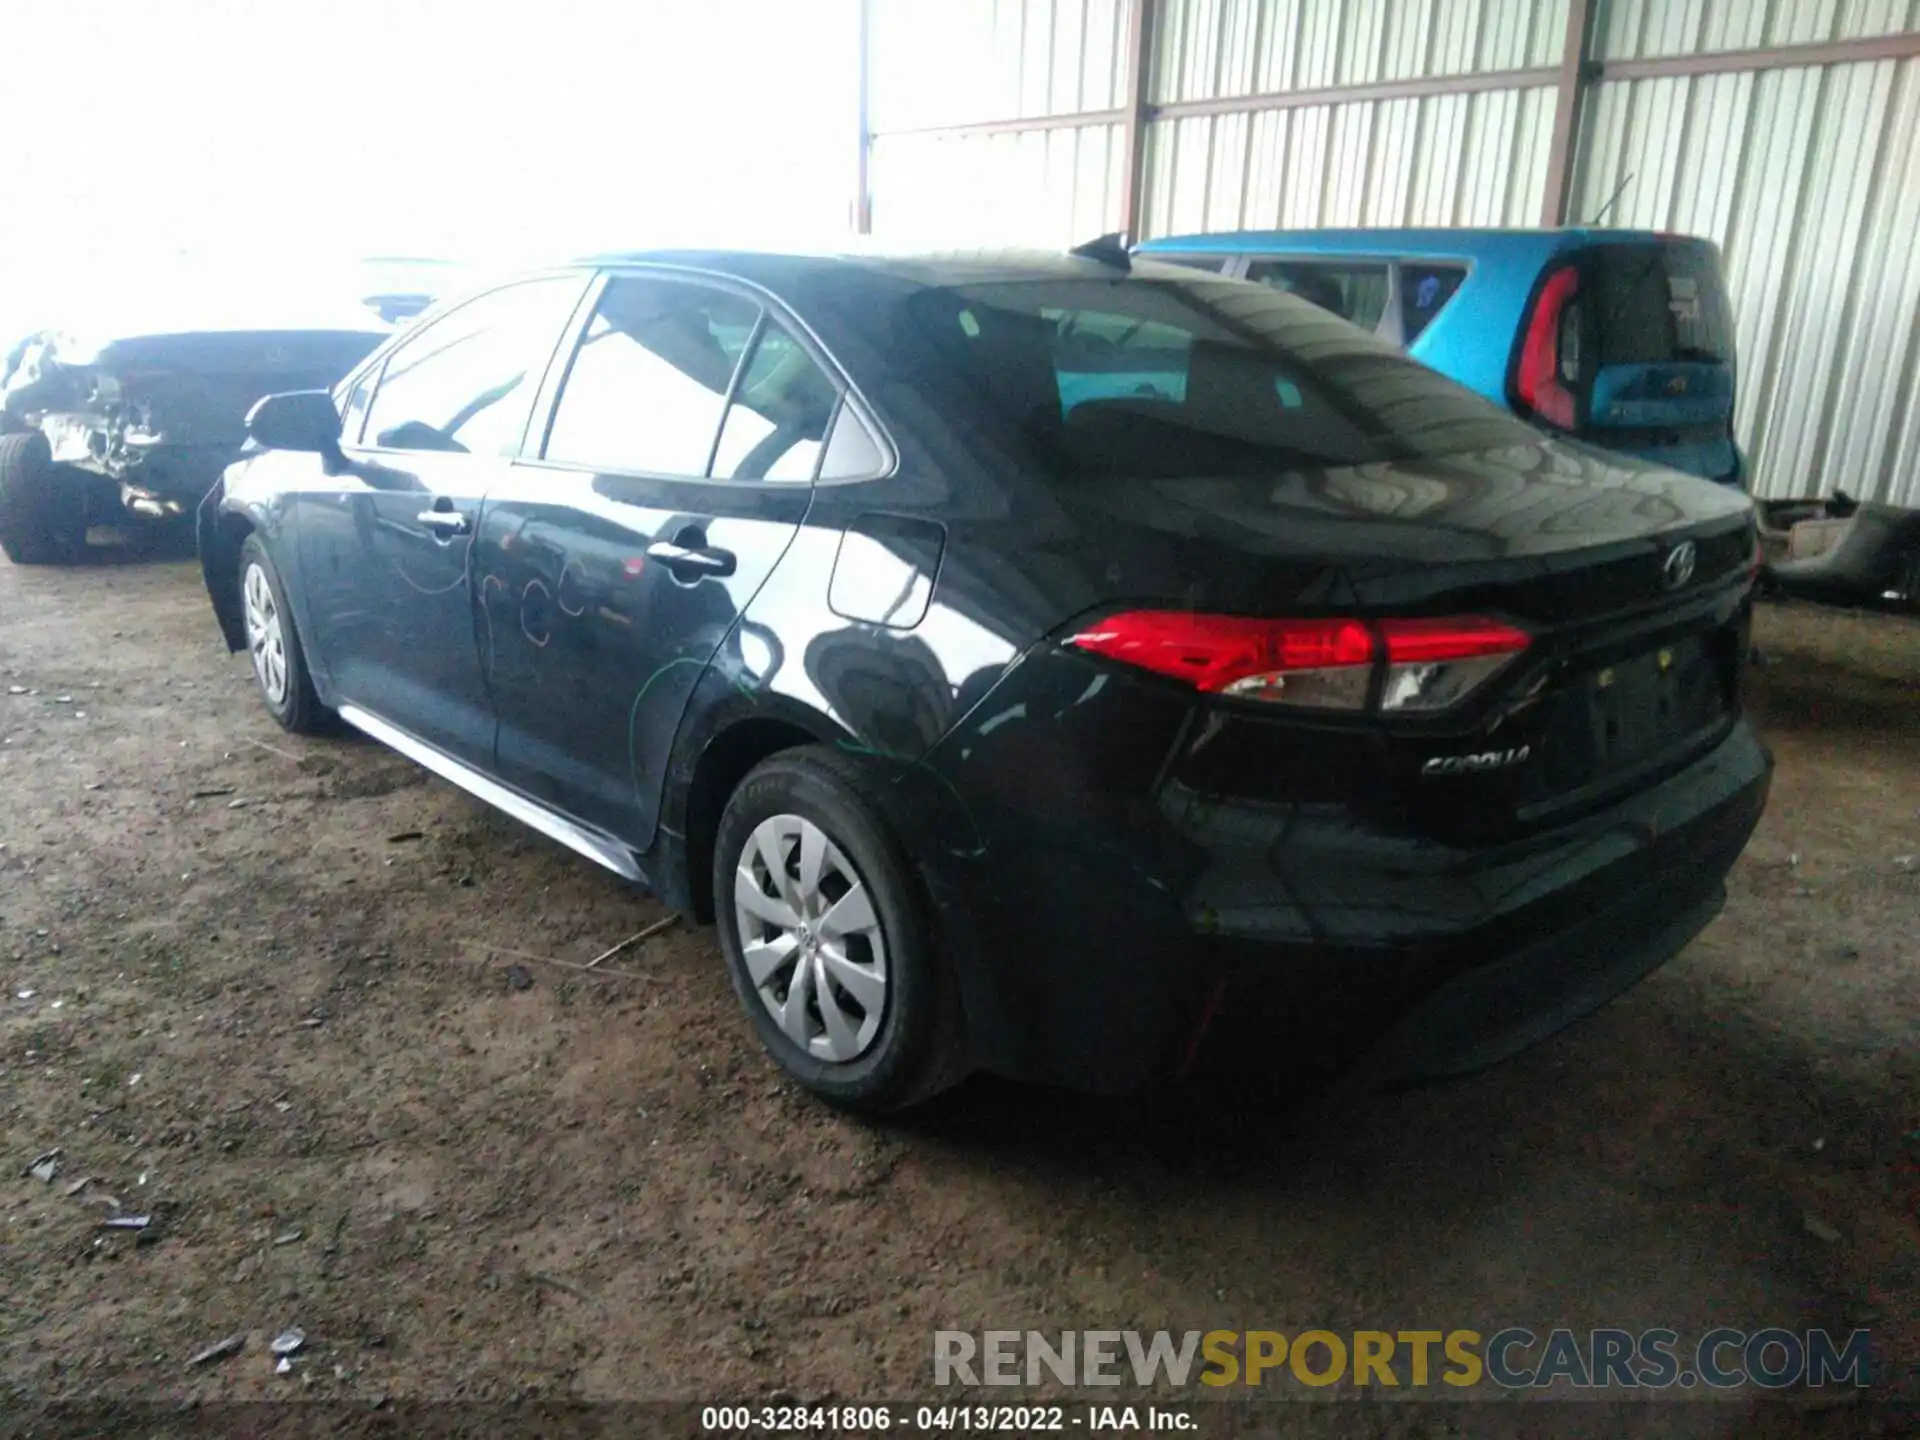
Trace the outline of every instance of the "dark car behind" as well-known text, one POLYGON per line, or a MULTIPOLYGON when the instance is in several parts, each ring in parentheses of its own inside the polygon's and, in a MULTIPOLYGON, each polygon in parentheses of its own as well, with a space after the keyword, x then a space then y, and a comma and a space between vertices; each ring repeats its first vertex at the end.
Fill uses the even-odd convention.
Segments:
POLYGON ((119 275, 83 295, 44 304, 62 320, 12 344, 0 366, 0 546, 17 564, 71 561, 83 551, 89 526, 123 521, 167 523, 188 518, 245 440, 245 415, 254 401, 271 392, 330 386, 381 342, 391 328, 347 297, 302 292, 262 294, 201 279, 194 285, 164 273, 139 284, 119 275))

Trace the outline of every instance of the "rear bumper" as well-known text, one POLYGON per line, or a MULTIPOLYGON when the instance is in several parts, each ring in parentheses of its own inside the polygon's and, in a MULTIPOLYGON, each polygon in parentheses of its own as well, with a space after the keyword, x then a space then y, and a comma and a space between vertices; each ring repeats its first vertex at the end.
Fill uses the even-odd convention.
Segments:
POLYGON ((1509 1057, 1598 1007, 1676 954, 1718 912, 1724 879, 1764 811, 1773 761, 1744 721, 1712 751, 1662 782, 1578 823, 1481 851, 1375 832, 1341 814, 1296 807, 1162 804, 1159 816, 1122 839, 1074 829, 1071 816, 976 816, 993 840, 972 863, 933 855, 925 861, 949 956, 960 971, 977 1057, 985 1067, 1027 1079, 1098 1091, 1121 1091, 1192 1070, 1386 1082, 1467 1072, 1509 1057))
POLYGON ((1427 995, 1362 1057, 1350 1078, 1366 1087, 1473 1073, 1513 1057, 1606 1004, 1674 956, 1713 920, 1724 903, 1724 885, 1717 879, 1705 887, 1695 887, 1649 914, 1644 895, 1633 895, 1561 933, 1488 964, 1469 969, 1427 995))

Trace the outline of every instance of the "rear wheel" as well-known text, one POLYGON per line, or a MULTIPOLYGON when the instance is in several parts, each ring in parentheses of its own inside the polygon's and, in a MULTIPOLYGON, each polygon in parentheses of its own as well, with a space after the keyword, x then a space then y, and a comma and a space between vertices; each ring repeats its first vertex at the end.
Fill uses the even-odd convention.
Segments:
POLYGON ((267 710, 284 729, 294 733, 319 733, 328 728, 331 717, 317 697, 277 571, 258 535, 249 535, 242 545, 238 559, 241 606, 248 650, 258 688, 267 710))
POLYGON ((731 796, 718 828, 714 858, 714 897, 721 943, 737 991, 765 1047, 786 1072, 833 1105, 868 1114, 897 1112, 955 1084, 965 1073, 963 1034, 955 987, 935 951, 919 886, 872 794, 866 773, 834 752, 809 747, 780 753, 750 772, 731 796))
POLYGON ((86 535, 85 494, 70 482, 65 468, 53 465, 49 444, 43 433, 33 431, 0 436, 0 547, 14 563, 25 565, 52 564, 76 559, 84 549, 86 535))

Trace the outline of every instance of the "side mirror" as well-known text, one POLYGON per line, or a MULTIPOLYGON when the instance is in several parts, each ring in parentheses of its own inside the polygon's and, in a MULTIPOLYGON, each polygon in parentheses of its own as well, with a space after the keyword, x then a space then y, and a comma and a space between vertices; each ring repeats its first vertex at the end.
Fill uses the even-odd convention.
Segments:
POLYGON ((257 444, 270 449, 317 453, 326 455, 338 453, 342 422, 327 391, 311 390, 269 395, 258 401, 246 416, 246 432, 257 444))

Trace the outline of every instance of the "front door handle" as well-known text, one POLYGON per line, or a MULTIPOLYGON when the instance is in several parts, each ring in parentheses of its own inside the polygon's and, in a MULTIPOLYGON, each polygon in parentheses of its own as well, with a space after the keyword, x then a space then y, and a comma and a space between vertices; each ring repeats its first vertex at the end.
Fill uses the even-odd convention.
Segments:
POLYGON ((470 532, 470 520, 466 514, 451 510, 427 510, 419 513, 416 517, 417 522, 427 527, 443 538, 466 534, 470 532))
POLYGON ((660 561, 678 578, 725 577, 735 574, 737 557, 730 551, 708 547, 689 547, 661 540, 649 546, 647 553, 650 558, 660 561))

